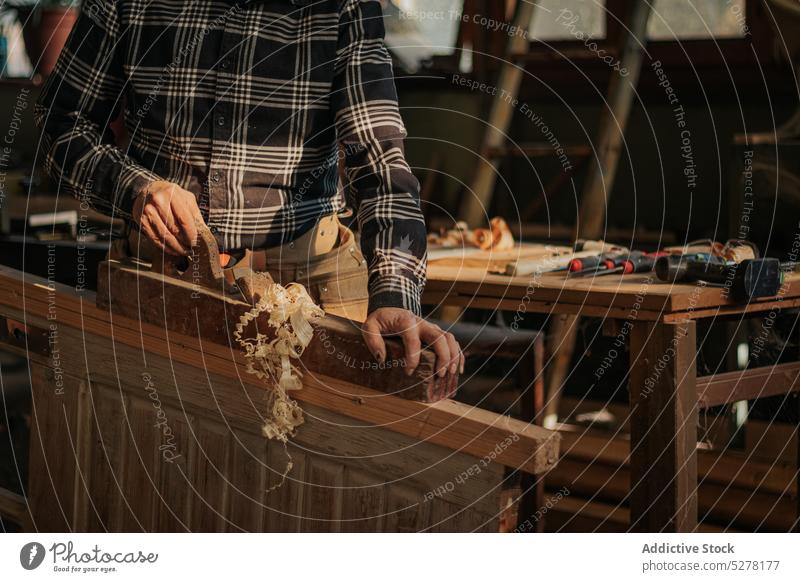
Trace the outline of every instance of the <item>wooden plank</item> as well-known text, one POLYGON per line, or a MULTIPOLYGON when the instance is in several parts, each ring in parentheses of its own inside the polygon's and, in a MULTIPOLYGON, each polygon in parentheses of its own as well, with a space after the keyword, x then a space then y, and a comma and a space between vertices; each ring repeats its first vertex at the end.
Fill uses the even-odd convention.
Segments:
POLYGON ((423 531, 426 523, 428 524, 431 507, 429 503, 424 503, 412 489, 402 486, 393 486, 389 491, 387 506, 385 531, 400 533, 413 533, 423 531))
POLYGON ((342 465, 320 457, 309 459, 306 473, 307 479, 304 484, 305 490, 303 514, 306 520, 303 532, 336 532, 340 531, 342 512, 342 493, 344 470, 342 465))
POLYGON ((385 510, 387 488, 383 480, 377 480, 366 472, 356 469, 347 469, 344 476, 343 505, 341 532, 381 532, 385 510))
MULTIPOLYGON (((699 449, 697 453, 698 461, 698 478, 703 482, 734 487, 746 490, 761 491, 779 495, 798 495, 795 480, 797 469, 793 461, 779 458, 765 459, 757 458, 750 452, 740 453, 732 451, 720 452, 699 449)), ((562 425, 558 427, 563 439, 563 456, 559 464, 568 460, 581 463, 585 466, 599 464, 614 467, 621 467, 627 465, 629 461, 630 441, 627 435, 613 435, 580 427, 562 425)), ((780 446, 793 455, 795 449, 787 447, 788 441, 780 446)), ((777 444, 773 444, 776 450, 781 451, 777 444)), ((791 434, 786 437, 791 438, 795 434, 791 434)))
MULTIPOLYGON (((480 458, 492 453, 498 443, 513 435, 519 438, 496 456, 496 462, 534 474, 546 471, 557 459, 559 437, 550 431, 498 415, 446 401, 433 404, 411 401, 390 396, 347 382, 308 373, 304 377, 304 388, 295 395, 299 401, 320 406, 369 423, 386 426, 390 430, 464 452, 480 458)), ((115 371, 103 365, 104 361, 114 361, 114 347, 128 346, 156 354, 168 354, 171 360, 204 369, 234 380, 238 384, 264 390, 260 381, 246 373, 242 355, 230 349, 118 316, 110 316, 94 306, 91 294, 79 295, 64 286, 54 285, 59 307, 56 324, 67 332, 70 328, 80 339, 85 333, 108 338, 108 347, 100 346, 111 354, 110 359, 92 358, 88 364, 107 374, 115 371)), ((49 289, 37 278, 0 268, 0 309, 6 315, 47 327, 51 322, 46 319, 49 289)), ((80 340, 73 346, 80 359, 84 359, 80 340)))
POLYGON ((124 512, 119 531, 130 532, 154 531, 154 498, 155 484, 158 480, 157 472, 160 440, 154 424, 157 420, 149 403, 132 397, 126 409, 123 437, 124 446, 128 453, 125 457, 124 478, 121 483, 123 496, 128 500, 131 512, 124 512))
MULTIPOLYGON (((252 311, 252 305, 231 292, 216 290, 151 271, 137 262, 107 260, 99 265, 97 301, 100 308, 109 310, 115 315, 150 323, 185 336, 202 338, 203 342, 217 344, 227 350, 241 351, 232 334, 241 317, 252 311)), ((355 371, 359 374, 359 383, 363 386, 409 399, 431 402, 451 396, 457 388, 458 376, 449 374, 442 378, 435 375, 435 354, 429 348, 422 351, 418 367, 410 377, 399 363, 403 360, 403 343, 396 339, 386 340, 386 361, 396 363, 380 369, 364 341, 358 323, 329 314, 314 325, 317 341, 310 342, 300 359, 301 368, 345 380, 351 379, 355 371)), ((270 335, 269 314, 263 314, 244 331, 246 337, 260 333, 270 335)))
MULTIPOLYGON (((773 493, 762 490, 757 492, 726 484, 701 481, 698 488, 698 500, 699 514, 703 520, 719 524, 734 525, 741 528, 756 528, 788 532, 792 522, 791 513, 792 497, 784 492, 773 493)), ((546 476, 547 486, 552 490, 566 487, 571 495, 624 505, 629 492, 630 475, 628 468, 606 465, 600 462, 587 464, 566 459, 546 476)))
POLYGON ((717 374, 710 376, 697 378, 697 390, 698 400, 700 408, 706 408, 732 402, 762 398, 770 396, 791 394, 800 390, 800 361, 759 368, 717 374))
POLYGON ((229 531, 257 532, 262 531, 264 500, 263 498, 266 490, 266 469, 268 441, 259 435, 243 435, 238 433, 233 436, 232 443, 232 462, 230 472, 231 477, 228 510, 227 515, 229 531))
MULTIPOLYGON (((721 305, 713 302, 714 296, 703 298, 712 305, 706 308, 698 309, 689 307, 687 310, 664 314, 662 321, 667 322, 672 322, 690 319, 733 317, 773 311, 788 310, 800 307, 800 298, 796 297, 788 298, 764 298, 746 303, 736 303, 729 299, 727 304, 721 305)), ((792 288, 795 292, 800 290, 800 286, 794 284, 792 288)), ((719 302, 725 302, 724 297, 719 297, 719 302)))
POLYGON ((190 488, 189 476, 194 474, 194 460, 196 456, 196 449, 189 437, 189 425, 196 421, 191 417, 182 417, 177 408, 165 407, 166 413, 170 421, 171 430, 174 435, 174 448, 165 448, 160 459, 161 466, 159 470, 159 491, 156 503, 156 531, 165 532, 190 532, 191 518, 192 496, 186 493, 190 488))
POLYGON ((31 524, 36 531, 72 531, 75 525, 76 480, 78 451, 77 415, 79 398, 84 388, 81 379, 63 373, 57 378, 53 368, 31 363, 30 372, 32 391, 32 416, 31 420, 30 471, 36 478, 31 478, 26 492, 31 508, 31 524))
POLYGON ((622 277, 569 278, 563 274, 545 274, 527 277, 513 277, 502 275, 488 274, 483 270, 466 268, 455 270, 448 267, 437 267, 434 263, 429 269, 425 292, 446 292, 453 295, 503 299, 534 299, 538 301, 592 306, 606 308, 611 307, 630 310, 637 296, 641 299, 640 304, 642 309, 653 311, 673 311, 673 302, 683 294, 690 294, 694 287, 687 284, 676 290, 674 286, 659 284, 656 279, 641 275, 630 275, 622 277))
POLYGON ((228 484, 226 476, 228 472, 230 435, 224 426, 201 419, 193 427, 197 450, 194 471, 191 481, 193 485, 193 502, 191 528, 192 532, 221 532, 227 528, 227 512, 228 484))
MULTIPOLYGON (((599 502, 593 498, 580 498, 577 494, 562 498, 557 505, 547 513, 546 532, 568 532, 583 533, 590 532, 619 533, 629 531, 630 513, 628 509, 617 504, 608 504, 599 502)), ((698 525, 698 532, 705 533, 737 532, 737 529, 730 527, 721 527, 706 523, 698 525)))
POLYGON ((124 406, 123 397, 117 392, 98 384, 92 384, 90 392, 90 405, 92 412, 91 445, 93 453, 88 473, 89 503, 87 521, 87 531, 95 532, 118 531, 124 513, 129 513, 128 500, 122 493, 121 486, 123 479, 124 454, 123 441, 125 428, 122 412, 124 406), (121 499, 121 503, 114 503, 114 499, 121 499))
MULTIPOLYGON (((309 422, 301 427, 294 441, 306 451, 347 456, 349 464, 377 473, 382 480, 390 479, 411 484, 420 491, 419 497, 442 484, 442 474, 450 481, 479 460, 468 454, 461 454, 450 448, 438 448, 432 444, 421 442, 415 437, 406 437, 366 422, 360 422, 311 405, 305 405, 309 422), (397 469, 403 466, 408 467, 403 472, 397 469)), ((170 423, 181 415, 165 402, 180 400, 185 409, 216 410, 226 423, 240 425, 246 420, 251 431, 256 432, 261 421, 258 409, 252 406, 259 401, 261 391, 250 386, 233 384, 203 370, 162 358, 149 357, 147 368, 149 381, 156 387, 170 423)), ((469 480, 473 489, 461 487, 447 496, 450 503, 467 504, 474 500, 472 496, 476 490, 482 495, 491 490, 495 480, 502 471, 503 446, 518 447, 522 439, 515 433, 505 433, 499 425, 494 450, 487 452, 490 464, 469 480)), ((92 346, 92 351, 101 364, 91 370, 96 379, 108 382, 117 375, 124 378, 135 377, 134 371, 141 369, 137 361, 138 350, 116 344, 116 365, 110 366, 104 363, 115 359, 110 347, 96 342, 92 346)), ((469 414, 480 424, 497 415, 476 409, 469 414)), ((391 397, 384 395, 379 402, 387 407, 386 423, 393 423, 391 397)), ((421 433, 420 425, 407 418, 409 432, 421 433)), ((280 461, 274 466, 283 470, 285 463, 280 445, 276 445, 280 461)), ((75 345, 80 345, 65 331, 65 338, 75 345)), ((450 417, 465 416, 463 412, 456 412, 450 417)), ((185 451, 185 445, 180 444, 177 451, 185 451)), ((536 451, 529 450, 524 453, 529 456, 536 451)), ((456 403, 439 404, 451 407, 456 403)), ((440 431, 449 432, 444 426, 440 431)), ((465 441, 465 449, 471 446, 465 441)))
POLYGON ((278 443, 273 443, 269 446, 267 468, 267 478, 268 490, 265 496, 265 508, 264 512, 265 532, 300 532, 304 524, 302 513, 306 467, 306 456, 300 448, 290 444, 288 448, 293 468, 280 486, 282 475, 285 471, 288 459, 283 447, 278 443))
MULTIPOLYGON (((513 312, 534 313, 549 315, 578 315, 606 319, 610 317, 617 318, 621 320, 630 319, 631 308, 603 307, 581 304, 562 303, 557 301, 541 301, 534 298, 528 298, 518 299, 460 295, 447 292, 425 292, 422 299, 423 303, 427 305, 443 305, 513 312)), ((663 313, 657 311, 639 310, 637 314, 637 319, 647 321, 658 321, 664 319, 663 313)))
POLYGON ((746 304, 734 301, 723 288, 706 285, 660 283, 653 275, 635 275, 577 278, 569 278, 562 274, 545 274, 538 277, 513 277, 489 274, 479 269, 438 267, 434 264, 429 267, 424 299, 428 303, 429 297, 444 296, 490 299, 515 300, 527 299, 553 304, 553 313, 560 313, 561 306, 580 306, 606 309, 613 308, 628 311, 637 303, 642 310, 678 316, 683 319, 768 311, 777 307, 786 309, 797 306, 800 296, 800 273, 788 274, 778 297, 759 299, 746 304))
POLYGON ((697 524, 697 458, 696 454, 698 413, 695 383, 696 332, 694 321, 675 324, 647 324, 637 321, 631 333, 631 362, 630 385, 631 419, 631 491, 632 529, 645 532, 678 531, 682 532, 695 531, 697 524))

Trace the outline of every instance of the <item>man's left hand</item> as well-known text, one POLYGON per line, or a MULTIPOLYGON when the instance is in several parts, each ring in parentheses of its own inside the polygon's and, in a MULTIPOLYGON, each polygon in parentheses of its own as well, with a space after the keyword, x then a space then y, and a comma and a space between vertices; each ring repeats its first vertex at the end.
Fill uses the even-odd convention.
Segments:
POLYGON ((419 364, 421 351, 423 343, 433 349, 436 355, 435 372, 442 378, 449 372, 453 376, 457 371, 464 372, 464 357, 460 347, 453 334, 442 330, 439 326, 421 319, 406 309, 389 307, 378 308, 370 314, 362 326, 362 334, 367 345, 377 360, 382 363, 386 360, 386 347, 383 336, 399 336, 404 344, 406 368, 406 375, 412 375, 419 364))

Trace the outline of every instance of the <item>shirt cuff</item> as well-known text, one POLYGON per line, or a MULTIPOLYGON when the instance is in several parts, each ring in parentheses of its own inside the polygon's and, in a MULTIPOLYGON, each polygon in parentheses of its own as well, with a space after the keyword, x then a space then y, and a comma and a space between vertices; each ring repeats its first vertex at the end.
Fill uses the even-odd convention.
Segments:
POLYGON ((421 317, 421 304, 422 286, 413 278, 397 275, 383 275, 371 279, 369 287, 369 296, 368 313, 371 313, 377 309, 385 307, 400 308, 408 310, 421 317))
POLYGON ((121 169, 117 183, 117 188, 114 194, 114 206, 118 209, 121 218, 131 219, 134 201, 139 194, 153 181, 161 180, 162 178, 149 170, 130 161, 126 161, 121 169))

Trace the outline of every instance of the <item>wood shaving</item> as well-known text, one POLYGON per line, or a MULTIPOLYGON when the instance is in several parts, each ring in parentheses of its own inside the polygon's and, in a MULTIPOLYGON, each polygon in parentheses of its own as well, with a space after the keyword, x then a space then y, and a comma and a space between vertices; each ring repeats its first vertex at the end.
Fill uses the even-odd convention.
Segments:
POLYGON ((495 250, 510 250, 514 248, 515 244, 514 238, 505 220, 499 217, 494 217, 490 222, 492 237, 492 241, 491 248, 495 250))
POLYGON ((466 223, 458 222, 455 229, 443 230, 437 234, 429 234, 428 243, 433 246, 443 248, 471 247, 486 250, 496 250, 500 251, 513 249, 515 245, 514 238, 505 220, 497 216, 490 221, 490 228, 469 229, 466 223))
POLYGON ((246 371, 265 381, 271 389, 267 391, 268 403, 265 423, 262 427, 262 433, 267 439, 282 441, 287 457, 287 464, 279 483, 268 491, 279 488, 294 465, 286 445, 287 441, 304 421, 302 410, 297 402, 290 397, 288 393, 302 388, 301 373, 294 363, 313 339, 313 323, 324 316, 324 311, 314 303, 303 286, 295 283, 284 287, 265 278, 269 277, 262 273, 254 273, 253 277, 264 277, 263 283, 266 292, 260 296, 252 309, 242 315, 235 328, 234 337, 243 349, 247 364, 246 371), (264 313, 269 313, 268 323, 274 333, 261 333, 256 326, 255 337, 243 337, 245 330, 264 313))
POLYGON ((461 247, 470 245, 466 238, 470 233, 467 223, 460 221, 455 224, 455 229, 443 229, 438 233, 430 233, 427 238, 429 244, 444 247, 461 247))

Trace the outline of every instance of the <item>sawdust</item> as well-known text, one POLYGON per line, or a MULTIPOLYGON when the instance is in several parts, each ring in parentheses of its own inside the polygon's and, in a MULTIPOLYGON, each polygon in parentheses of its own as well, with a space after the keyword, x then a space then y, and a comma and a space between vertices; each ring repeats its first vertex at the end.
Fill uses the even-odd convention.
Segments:
POLYGON ((301 373, 295 363, 314 337, 312 323, 324 317, 324 311, 316 305, 302 285, 294 283, 284 287, 270 280, 264 287, 266 291, 257 300, 253 308, 242 316, 234 331, 234 337, 243 349, 247 364, 246 371, 265 381, 269 386, 267 411, 262 433, 266 438, 282 442, 288 458, 287 466, 280 483, 273 488, 279 487, 293 466, 286 444, 297 428, 304 422, 302 410, 297 402, 290 397, 289 392, 302 389, 301 373), (268 323, 272 333, 264 333, 255 326, 255 337, 243 337, 246 329, 264 313, 269 313, 268 323))

